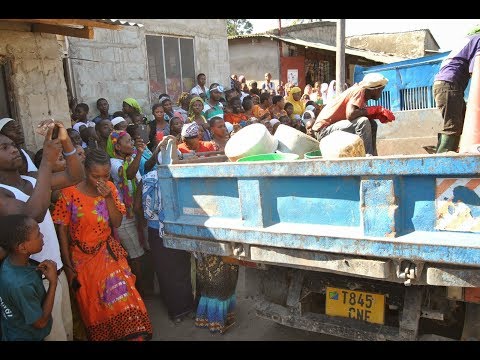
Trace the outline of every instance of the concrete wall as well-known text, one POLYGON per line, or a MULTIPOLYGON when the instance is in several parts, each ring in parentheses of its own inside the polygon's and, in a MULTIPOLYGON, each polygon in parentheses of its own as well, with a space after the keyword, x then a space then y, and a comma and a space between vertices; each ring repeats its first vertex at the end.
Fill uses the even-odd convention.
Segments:
POLYGON ((307 28, 303 29, 301 28, 297 30, 289 31, 281 34, 293 38, 297 38, 305 41, 322 43, 334 46, 336 45, 336 23, 328 23, 315 27, 307 28))
MULTIPOLYGON (((425 38, 425 42, 424 46, 425 50, 433 50, 434 52, 439 50, 439 47, 434 38, 429 34, 427 34, 425 38)), ((426 52, 425 55, 426 55, 430 54, 426 52)))
POLYGON ((423 30, 404 33, 376 34, 361 35, 349 37, 346 38, 346 45, 362 49, 366 49, 377 52, 382 52, 402 57, 412 58, 410 59, 426 56, 425 50, 439 50, 432 38, 430 38, 426 42, 427 32, 423 30))
POLYGON ((95 29, 95 40, 69 38, 70 44, 69 54, 72 60, 72 64, 78 101, 87 103, 90 107, 90 118, 99 113, 96 109, 96 100, 100 97, 104 97, 110 102, 110 112, 121 110, 122 100, 127 97, 133 97, 138 101, 146 114, 151 116, 151 105, 149 99, 149 85, 145 35, 167 35, 194 38, 195 56, 195 74, 202 72, 207 75, 207 84, 214 82, 219 82, 229 87, 229 81, 230 71, 225 19, 128 19, 134 22, 141 23, 145 27, 125 27, 118 31, 95 29))
POLYGON ((43 146, 43 137, 36 134, 34 130, 39 122, 50 117, 64 121, 65 125, 70 126, 70 117, 68 105, 66 86, 63 70, 62 55, 62 46, 57 42, 56 35, 16 31, 0 30, 0 56, 10 58, 12 66, 12 79, 13 91, 19 120, 21 121, 25 136, 26 148, 32 151, 36 151, 43 146))
POLYGON ((247 38, 243 39, 229 39, 229 47, 230 69, 232 74, 243 75, 247 78, 247 83, 254 80, 258 82, 258 86, 260 89, 264 79, 265 72, 270 72, 272 76, 272 80, 277 86, 280 74, 279 65, 279 53, 278 42, 274 40, 259 38, 247 38))
POLYGON ((220 19, 132 19, 132 21, 138 22, 144 24, 145 32, 150 35, 167 35, 194 38, 195 54, 195 73, 205 73, 207 77, 207 85, 216 82, 229 87, 230 81, 230 70, 228 54, 228 45, 226 29, 226 19, 220 19))
MULTIPOLYGON (((321 22, 308 23, 289 26, 282 28, 281 33, 282 36, 286 36, 312 42, 318 42, 330 45, 335 46, 336 42, 336 22, 324 21, 319 21, 321 22)), ((273 34, 278 35, 279 33, 278 29, 273 29, 266 32, 273 34)))
POLYGON ((111 113, 122 109, 122 99, 132 97, 136 99, 145 111, 149 108, 148 97, 149 92, 146 58, 146 48, 144 34, 135 27, 126 27, 122 30, 118 31, 95 29, 95 36, 94 40, 69 37, 69 56, 71 60, 77 103, 87 103, 90 108, 89 119, 97 116, 96 100, 101 97, 107 98, 111 113))

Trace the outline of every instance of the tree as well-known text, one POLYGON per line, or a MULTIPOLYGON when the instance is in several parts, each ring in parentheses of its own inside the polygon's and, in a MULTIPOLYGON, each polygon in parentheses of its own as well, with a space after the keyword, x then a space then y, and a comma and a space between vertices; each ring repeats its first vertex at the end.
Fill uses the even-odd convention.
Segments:
POLYGON ((227 19, 227 36, 234 36, 246 34, 251 34, 253 31, 253 26, 249 20, 245 19, 227 19))

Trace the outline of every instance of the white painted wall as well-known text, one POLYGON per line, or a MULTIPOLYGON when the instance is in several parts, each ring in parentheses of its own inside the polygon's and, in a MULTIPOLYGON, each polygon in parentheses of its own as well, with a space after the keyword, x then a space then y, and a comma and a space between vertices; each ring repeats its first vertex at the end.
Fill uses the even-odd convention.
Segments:
POLYGON ((270 72, 272 76, 272 81, 278 86, 280 72, 279 65, 279 53, 278 42, 274 40, 258 38, 246 38, 242 39, 233 39, 229 40, 230 68, 232 74, 243 75, 247 78, 247 84, 251 81, 257 81, 259 89, 265 80, 264 76, 266 72, 270 72))

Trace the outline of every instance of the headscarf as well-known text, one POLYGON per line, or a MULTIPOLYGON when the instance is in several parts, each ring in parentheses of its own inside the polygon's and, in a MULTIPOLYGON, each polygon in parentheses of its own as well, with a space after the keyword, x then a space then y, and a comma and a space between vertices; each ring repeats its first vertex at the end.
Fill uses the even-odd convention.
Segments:
POLYGON ((336 90, 335 88, 336 84, 336 80, 332 80, 329 84, 326 96, 326 99, 324 100, 324 104, 328 103, 334 98, 336 94, 336 90))
POLYGON ((310 110, 306 110, 302 115, 301 119, 303 124, 305 125, 305 123, 309 120, 315 121, 315 117, 314 113, 310 110), (311 115, 311 118, 309 119, 305 119, 305 114, 307 113, 311 115))
POLYGON ((272 119, 269 121, 272 126, 273 126, 277 123, 281 123, 280 122, 279 120, 274 118, 275 119, 272 119))
MULTIPOLYGON (((193 116, 194 115, 193 110, 193 105, 196 101, 200 101, 202 104, 202 106, 204 106, 204 102, 202 98, 198 96, 196 96, 192 98, 189 104, 189 108, 188 113, 189 118, 193 116)), ((191 119, 190 119, 191 121, 193 120, 191 119)))
POLYGON ((307 84, 304 89, 303 95, 304 94, 310 95, 312 92, 312 86, 309 84, 307 84))
POLYGON ((322 83, 320 87, 320 89, 321 97, 324 103, 326 103, 327 93, 328 88, 328 84, 326 83, 322 83))
MULTIPOLYGON (((125 158, 122 164, 122 174, 120 186, 120 190, 122 194, 123 200, 127 210, 127 218, 131 218, 134 216, 133 207, 134 195, 137 190, 136 185, 135 179, 129 180, 126 172, 129 165, 128 161, 125 158), (128 183, 131 180, 132 187, 132 191, 129 190, 128 183)), ((123 131, 114 130, 109 136, 107 140, 106 149, 107 154, 112 158, 116 158, 115 144, 117 144, 120 138, 128 134, 126 131, 122 130, 123 131)))
POLYGON ((135 109, 139 114, 143 114, 142 110, 139 104, 135 99, 131 98, 127 98, 123 100, 123 101, 135 109))
POLYGON ((292 89, 291 87, 289 94, 286 100, 292 104, 294 109, 293 112, 294 116, 296 114, 300 116, 303 114, 305 108, 305 104, 300 100, 298 101, 294 100, 293 95, 296 93, 301 93, 301 89, 298 87, 293 87, 292 89))
POLYGON ((181 107, 184 100, 189 96, 190 96, 190 93, 188 92, 182 92, 178 100, 177 105, 181 107))
POLYGON ((198 137, 199 131, 199 127, 197 123, 195 122, 190 122, 192 123, 184 124, 182 128, 181 133, 182 138, 193 138, 198 137))
POLYGON ((164 95, 166 96, 162 96, 159 100, 159 103, 162 104, 163 107, 163 102, 167 100, 170 100, 171 102, 171 98, 167 95, 164 95))

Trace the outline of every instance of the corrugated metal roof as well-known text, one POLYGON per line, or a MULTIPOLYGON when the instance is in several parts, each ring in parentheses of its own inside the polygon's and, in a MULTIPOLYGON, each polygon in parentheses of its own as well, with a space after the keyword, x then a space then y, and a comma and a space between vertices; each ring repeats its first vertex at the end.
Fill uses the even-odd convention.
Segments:
POLYGON ((126 20, 116 19, 89 19, 91 20, 101 22, 108 24, 120 25, 127 26, 132 26, 143 27, 144 25, 140 23, 131 22, 126 20))
POLYGON ((254 34, 248 34, 232 36, 228 36, 229 41, 231 39, 251 38, 260 37, 268 37, 272 36, 270 34, 262 33, 256 33, 254 34))
MULTIPOLYGON (((288 43, 324 50, 335 52, 337 50, 335 46, 314 42, 310 42, 299 39, 288 37, 279 37, 275 35, 271 34, 253 34, 249 35, 241 35, 227 38, 230 39, 251 38, 258 37, 269 38, 273 38, 288 43)), ((391 63, 399 61, 406 60, 406 58, 379 53, 374 52, 366 50, 358 49, 347 46, 345 48, 345 54, 362 57, 366 59, 372 60, 377 62, 386 63, 391 63)))

